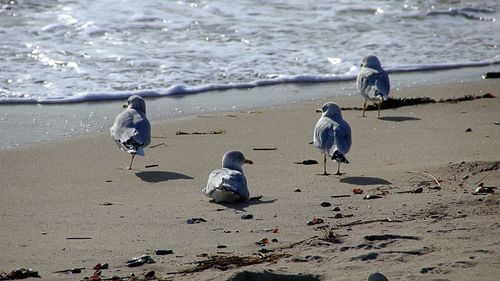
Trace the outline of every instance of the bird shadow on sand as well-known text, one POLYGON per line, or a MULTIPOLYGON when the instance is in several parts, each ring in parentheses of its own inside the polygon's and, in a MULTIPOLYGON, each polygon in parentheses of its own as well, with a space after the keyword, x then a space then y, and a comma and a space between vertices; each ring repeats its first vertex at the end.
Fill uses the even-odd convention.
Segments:
POLYGON ((367 186, 368 185, 389 185, 392 183, 382 178, 371 177, 357 176, 355 177, 345 177, 341 179, 340 178, 340 182, 355 185, 367 186))
POLYGON ((141 171, 136 173, 137 178, 138 177, 145 182, 156 183, 173 180, 184 179, 194 179, 193 177, 186 175, 174 172, 160 171, 141 171))
POLYGON ((383 116, 385 117, 380 117, 378 118, 379 120, 396 122, 413 121, 421 120, 420 118, 408 116, 383 116))
POLYGON ((250 200, 246 201, 240 201, 232 203, 215 203, 214 199, 209 202, 220 205, 229 208, 242 211, 245 211, 245 207, 246 208, 253 205, 268 204, 274 203, 277 199, 263 200, 261 200, 262 196, 260 196, 256 198, 250 198, 250 200))

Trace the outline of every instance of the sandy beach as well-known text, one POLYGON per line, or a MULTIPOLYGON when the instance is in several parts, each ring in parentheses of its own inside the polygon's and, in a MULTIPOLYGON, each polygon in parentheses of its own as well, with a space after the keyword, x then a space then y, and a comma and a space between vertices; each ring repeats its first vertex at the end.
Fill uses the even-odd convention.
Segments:
MULTIPOLYGON (((494 123, 500 119, 500 98, 489 98, 451 103, 437 103, 382 110, 380 119, 373 110, 363 119, 359 110, 345 110, 342 116, 352 126, 353 144, 347 158, 351 164, 341 166, 342 176, 322 176, 322 156, 311 143, 314 126, 320 116, 314 111, 326 101, 334 101, 342 107, 361 107, 363 98, 354 96, 312 101, 285 106, 265 107, 253 110, 203 114, 152 124, 153 140, 144 157, 136 157, 133 171, 124 170, 130 160, 129 155, 118 150, 107 132, 7 150, 0 150, 0 272, 9 272, 14 268, 31 268, 37 271, 43 280, 81 280, 94 274, 96 264, 108 263, 110 268, 101 270, 103 280, 116 275, 130 281, 130 272, 142 280, 147 272, 156 271, 153 280, 227 280, 238 272, 271 270, 288 274, 310 274, 307 280, 367 280, 369 273, 381 272, 390 280, 497 280, 500 275, 500 197, 495 189, 500 183, 500 126, 494 123), (211 171, 220 167, 222 154, 231 149, 239 149, 255 163, 244 167, 251 195, 263 197, 244 203, 223 205, 212 203, 201 192, 211 171), (251 257, 257 264, 241 266, 223 264, 222 257, 251 257), (126 261, 142 255, 148 255, 156 262, 128 268, 126 261), (493 188, 493 194, 473 194, 480 185, 493 188), (202 269, 196 261, 219 262, 218 266, 202 269), (54 272, 83 267, 80 273, 70 274, 54 272), (158 249, 172 250, 174 254, 156 255, 158 249), (259 253, 258 241, 262 241, 268 253, 259 253), (201 223, 187 224, 188 218, 202 218, 201 223), (303 160, 316 160, 321 164, 303 165, 303 160), (362 199, 368 194, 381 198, 370 200, 362 199), (243 213, 254 215, 252 219, 241 219, 243 213), (363 194, 353 194, 353 188, 363 189, 363 194), (315 219, 322 219, 323 223, 307 225, 315 219), (420 186, 422 191, 410 192, 420 186)), ((467 83, 412 88, 393 92, 392 97, 431 97, 435 99, 490 94, 500 96, 500 79, 467 83)), ((328 162, 328 172, 335 172, 336 164, 328 162)), ((312 91, 323 85, 302 88, 312 91)), ((265 280, 261 277, 236 280, 265 280)))

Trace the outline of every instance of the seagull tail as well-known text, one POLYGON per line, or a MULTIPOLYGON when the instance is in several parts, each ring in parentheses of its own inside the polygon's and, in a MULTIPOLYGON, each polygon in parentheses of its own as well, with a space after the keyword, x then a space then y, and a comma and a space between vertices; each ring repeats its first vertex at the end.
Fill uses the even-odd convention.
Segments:
POLYGON ((338 150, 334 152, 334 154, 330 158, 338 163, 342 163, 349 164, 349 162, 342 153, 341 154, 338 150))

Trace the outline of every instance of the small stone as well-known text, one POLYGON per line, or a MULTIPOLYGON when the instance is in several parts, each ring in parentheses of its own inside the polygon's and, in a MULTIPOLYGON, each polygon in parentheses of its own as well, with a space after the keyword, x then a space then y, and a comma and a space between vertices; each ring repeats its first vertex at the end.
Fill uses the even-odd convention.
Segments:
POLYGON ((145 276, 147 278, 151 278, 155 276, 155 271, 150 271, 146 273, 145 276))
POLYGON ((271 240, 273 243, 277 243, 278 241, 278 239, 274 238, 271 240))
POLYGON ((323 207, 330 207, 331 205, 331 203, 329 202, 322 202, 321 205, 323 207))
POLYGON ((246 214, 241 215, 241 218, 246 220, 247 219, 252 219, 253 217, 253 215, 248 213, 244 213, 246 214))
POLYGON ((371 273, 368 278, 368 281, 388 281, 388 279, 382 274, 378 272, 374 272, 376 273, 371 273))
POLYGON ((163 249, 159 249, 155 251, 155 254, 158 255, 164 255, 173 254, 173 250, 167 249, 169 250, 163 249))
POLYGON ((465 175, 461 178, 464 180, 468 179, 469 177, 469 175, 465 175))
POLYGON ((336 213, 338 214, 335 214, 334 218, 339 219, 339 218, 343 218, 344 216, 340 213, 336 213))
POLYGON ((301 192, 301 189, 298 188, 293 191, 295 192, 301 192))
POLYGON ((221 249, 226 248, 228 247, 226 245, 222 245, 220 244, 216 246, 218 247, 217 248, 221 249))
POLYGON ((333 208, 332 211, 339 212, 341 210, 339 206, 337 206, 333 208))
POLYGON ((472 129, 470 128, 468 128, 464 131, 467 132, 472 132, 472 129))
POLYGON ((262 246, 262 247, 259 248, 258 252, 263 253, 267 253, 270 251, 266 249, 268 248, 266 248, 262 246))
POLYGON ((412 190, 412 193, 422 193, 423 191, 423 187, 421 186, 418 187, 412 190))

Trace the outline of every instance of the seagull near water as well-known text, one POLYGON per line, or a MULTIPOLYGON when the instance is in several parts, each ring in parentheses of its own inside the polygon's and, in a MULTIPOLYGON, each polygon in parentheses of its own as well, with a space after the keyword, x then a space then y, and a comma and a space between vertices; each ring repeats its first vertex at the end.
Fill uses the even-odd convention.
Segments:
POLYGON ((146 116, 146 105, 144 99, 137 95, 133 95, 127 99, 127 105, 123 105, 126 109, 117 116, 112 127, 110 129, 111 136, 121 149, 131 154, 132 158, 128 170, 132 169, 132 165, 135 155, 144 156, 144 148, 150 144, 151 138, 151 132, 150 123, 146 116))
POLYGON ((313 137, 313 142, 316 148, 317 148, 324 154, 324 171, 323 175, 328 175, 326 168, 327 154, 329 158, 338 163, 338 169, 336 175, 341 175, 340 170, 340 163, 349 163, 345 156, 349 151, 352 143, 351 136, 351 129, 349 125, 342 117, 341 110, 337 104, 330 102, 324 104, 321 109, 316 110, 316 112, 321 112, 322 114, 315 127, 313 137))
POLYGON ((238 151, 227 151, 222 158, 222 168, 214 170, 209 176, 206 187, 202 191, 205 195, 214 199, 218 203, 228 203, 237 201, 248 200, 250 197, 246 178, 243 172, 242 166, 245 164, 253 164, 253 161, 246 159, 242 152, 238 151))
POLYGON ((389 94, 390 90, 390 83, 388 75, 382 67, 380 62, 378 58, 373 55, 369 55, 364 58, 361 65, 361 69, 357 77, 357 81, 356 81, 358 90, 364 98, 363 113, 363 117, 365 117, 366 105, 367 101, 371 101, 378 104, 378 117, 380 117, 380 112, 381 104, 388 99, 389 94))

